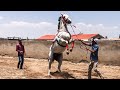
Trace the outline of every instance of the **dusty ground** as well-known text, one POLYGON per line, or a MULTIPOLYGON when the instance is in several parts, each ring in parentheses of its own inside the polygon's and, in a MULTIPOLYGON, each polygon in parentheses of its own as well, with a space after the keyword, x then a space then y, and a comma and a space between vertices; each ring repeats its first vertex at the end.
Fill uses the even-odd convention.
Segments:
MULTIPOLYGON (((0 79, 87 79, 87 73, 88 63, 82 63, 84 62, 78 63, 74 63, 67 61, 63 61, 62 68, 61 66, 62 71, 63 72, 59 73, 56 72, 57 68, 57 62, 55 61, 52 65, 51 74, 52 74, 51 76, 47 76, 48 61, 45 59, 37 59, 25 58, 24 67, 24 69, 22 70, 17 69, 17 61, 18 63, 17 57, 14 57, 0 56, 0 79)), ((99 63, 98 70, 100 70, 105 79, 120 79, 120 66, 108 66, 100 64, 99 63)), ((93 72, 92 74, 92 78, 95 79, 101 79, 93 72)))

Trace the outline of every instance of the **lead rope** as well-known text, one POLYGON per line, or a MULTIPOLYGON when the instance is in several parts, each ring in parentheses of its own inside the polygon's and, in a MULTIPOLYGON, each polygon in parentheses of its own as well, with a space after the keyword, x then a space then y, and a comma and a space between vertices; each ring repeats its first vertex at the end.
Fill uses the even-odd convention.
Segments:
MULTIPOLYGON (((85 49, 81 47, 84 45, 81 44, 80 43, 80 48, 87 51, 86 55, 86 59, 87 59, 88 51, 86 45, 85 46, 84 44, 85 49)), ((71 24, 70 25, 78 41, 78 38, 71 24)), ((81 39, 80 41, 82 42, 81 39)), ((74 25, 74 27, 75 27, 75 26, 74 25)), ((82 55, 82 57, 83 57, 83 56, 82 55)))
MULTIPOLYGON (((72 26, 74 26, 76 28, 76 26, 75 25, 72 25, 70 24, 70 25, 77 39, 78 39, 77 35, 75 34, 75 32, 72 26)), ((88 56, 88 50, 87 50, 87 47, 84 45, 86 49, 85 49, 87 51, 87 53, 86 53, 86 60, 87 60, 87 56, 88 56)), ((81 45, 79 46, 84 51, 84 48, 82 48, 82 44, 81 43, 79 43, 81 45)), ((81 31, 78 28, 79 32, 81 31)), ((83 56, 81 55, 83 57, 83 56)), ((69 13, 70 14, 70 13, 69 13)), ((71 15, 70 16, 71 16, 71 15)))

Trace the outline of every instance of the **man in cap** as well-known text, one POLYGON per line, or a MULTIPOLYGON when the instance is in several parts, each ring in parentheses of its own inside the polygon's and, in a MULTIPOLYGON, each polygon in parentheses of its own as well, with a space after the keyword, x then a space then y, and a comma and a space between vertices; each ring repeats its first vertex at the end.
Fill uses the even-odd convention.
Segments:
POLYGON ((23 69, 24 57, 25 49, 23 43, 22 45, 22 40, 20 39, 19 38, 18 43, 16 46, 16 50, 18 53, 18 61, 19 59, 18 63, 17 68, 23 69))
POLYGON ((103 77, 99 71, 97 70, 98 60, 98 55, 99 45, 98 45, 96 40, 94 40, 94 38, 90 41, 92 41, 92 43, 88 43, 90 44, 83 42, 81 39, 81 41, 83 44, 91 47, 91 49, 86 48, 87 50, 91 52, 90 55, 90 62, 88 70, 88 79, 91 79, 91 75, 92 69, 98 74, 101 79, 103 79, 103 77))

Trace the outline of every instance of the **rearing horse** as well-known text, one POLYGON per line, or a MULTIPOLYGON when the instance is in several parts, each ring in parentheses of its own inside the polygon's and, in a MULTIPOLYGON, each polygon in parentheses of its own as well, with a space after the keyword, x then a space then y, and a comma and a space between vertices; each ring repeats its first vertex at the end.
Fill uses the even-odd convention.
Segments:
POLYGON ((69 51, 68 44, 72 43, 72 46, 70 50, 72 52, 74 45, 74 41, 71 37, 71 35, 68 30, 67 25, 70 24, 71 24, 71 20, 68 15, 64 14, 60 16, 58 22, 59 20, 58 28, 58 32, 55 37, 53 41, 53 43, 50 48, 49 56, 48 60, 49 62, 49 66, 48 75, 50 75, 50 73, 51 65, 54 60, 58 61, 58 71, 61 72, 61 68, 60 70, 62 63, 63 57, 63 53, 67 48, 67 54, 69 54, 69 51))

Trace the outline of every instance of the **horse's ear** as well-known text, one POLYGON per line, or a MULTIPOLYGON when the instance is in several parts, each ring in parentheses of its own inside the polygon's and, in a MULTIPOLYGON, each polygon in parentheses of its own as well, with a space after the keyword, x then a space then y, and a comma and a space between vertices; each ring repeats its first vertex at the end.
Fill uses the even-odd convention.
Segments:
POLYGON ((60 18, 59 16, 58 21, 60 21, 61 17, 60 18))
POLYGON ((63 16, 63 13, 61 13, 61 16, 63 16))

